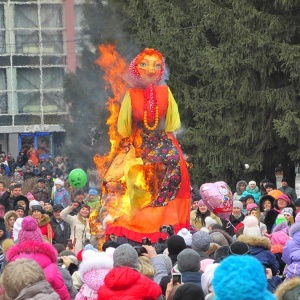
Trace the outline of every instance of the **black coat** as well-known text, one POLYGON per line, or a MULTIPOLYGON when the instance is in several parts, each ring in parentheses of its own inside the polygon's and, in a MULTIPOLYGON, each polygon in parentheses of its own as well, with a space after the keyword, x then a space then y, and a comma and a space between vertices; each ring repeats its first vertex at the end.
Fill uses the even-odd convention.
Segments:
POLYGON ((50 223, 53 229, 54 233, 54 234, 53 244, 61 244, 65 246, 66 246, 67 242, 67 239, 70 239, 71 232, 71 228, 69 224, 66 222, 62 220, 61 222, 63 225, 64 229, 63 231, 60 225, 53 216, 50 219, 50 223))

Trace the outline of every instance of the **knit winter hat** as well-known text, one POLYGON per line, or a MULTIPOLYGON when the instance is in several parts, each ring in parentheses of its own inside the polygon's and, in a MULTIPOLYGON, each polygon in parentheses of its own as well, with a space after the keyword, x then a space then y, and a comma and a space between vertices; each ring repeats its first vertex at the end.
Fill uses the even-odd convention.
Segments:
POLYGON ((247 212, 252 210, 253 209, 258 208, 258 205, 255 203, 251 203, 249 204, 248 204, 246 208, 247 212))
POLYGON ((241 211, 243 208, 243 203, 242 205, 241 201, 233 201, 233 208, 239 208, 241 211))
POLYGON ((244 256, 230 256, 224 259, 218 268, 214 271, 214 277, 212 281, 214 291, 216 296, 213 300, 230 300, 234 299, 245 300, 277 300, 267 289, 267 280, 264 269, 260 261, 255 258, 248 255, 244 256))
POLYGON ((278 225, 284 222, 287 223, 288 222, 286 218, 285 218, 283 214, 279 214, 276 219, 275 222, 276 225, 278 225))
POLYGON ((244 197, 245 200, 243 201, 246 201, 251 198, 252 199, 255 201, 254 196, 251 194, 249 194, 244 197))
POLYGON ((296 207, 300 207, 300 198, 297 198, 294 202, 294 206, 296 207))
POLYGON ((196 251, 207 251, 209 248, 211 242, 211 238, 209 234, 209 233, 203 231, 199 231, 195 233, 192 238, 192 249, 196 251))
POLYGON ((192 235, 188 229, 184 228, 183 228, 179 231, 178 231, 177 235, 181 236, 183 237, 186 244, 186 246, 191 247, 192 241, 192 235))
POLYGON ((216 232, 211 232, 210 234, 211 242, 218 244, 220 246, 229 246, 230 243, 231 241, 232 243, 232 239, 231 238, 229 243, 229 241, 230 240, 226 239, 225 235, 226 233, 224 234, 220 231, 214 231, 216 232))
POLYGON ((272 233, 270 239, 271 239, 271 243, 272 245, 279 244, 283 246, 285 246, 285 245, 290 239, 289 237, 285 232, 281 231, 277 231, 277 232, 272 233))
POLYGON ((285 207, 282 211, 283 212, 281 212, 284 216, 285 214, 291 216, 293 215, 293 209, 290 207, 285 207))
POLYGON ((212 217, 208 216, 205 218, 205 224, 206 228, 209 228, 210 225, 217 224, 216 219, 215 221, 212 217))
POLYGON ((237 241, 233 243, 229 246, 229 251, 231 255, 244 255, 249 253, 249 248, 247 244, 243 242, 237 241))
POLYGON ((64 186, 64 181, 60 180, 62 179, 56 178, 54 181, 54 185, 58 184, 62 186, 64 186))
POLYGON ((39 228, 37 223, 35 219, 33 217, 29 216, 28 216, 24 218, 22 222, 22 228, 19 233, 18 238, 18 243, 21 243, 25 241, 34 241, 43 242, 43 239, 40 228, 39 228))
POLYGON ((199 272, 200 268, 200 256, 195 250, 189 249, 185 249, 179 253, 177 257, 178 268, 181 273, 190 271, 191 272, 199 272))
POLYGON ((90 195, 98 196, 98 192, 95 187, 94 187, 90 188, 90 189, 88 193, 90 195))
POLYGON ((225 258, 230 255, 229 248, 229 246, 222 246, 217 249, 216 250, 214 254, 214 257, 217 262, 219 262, 225 258))
POLYGON ((136 270, 139 271, 139 268, 138 255, 136 251, 131 245, 127 244, 124 244, 120 246, 114 251, 113 257, 114 261, 114 267, 119 267, 126 266, 136 270))
POLYGON ((18 240, 18 236, 20 231, 22 227, 22 224, 23 218, 17 218, 17 219, 14 224, 13 227, 13 237, 14 241, 17 241, 18 240))
POLYGON ((172 255, 178 255, 182 250, 186 249, 186 245, 185 241, 183 237, 178 235, 172 235, 167 241, 167 245, 169 256, 172 255))
POLYGON ((173 300, 183 300, 181 299, 188 300, 204 300, 204 295, 202 289, 198 285, 194 283, 189 282, 180 286, 176 291, 173 297, 173 300))
POLYGON ((32 205, 31 208, 32 213, 33 212, 37 210, 41 212, 42 214, 43 212, 43 210, 41 206, 39 205, 32 205))
POLYGON ((35 200, 33 194, 30 192, 28 192, 27 195, 26 195, 29 201, 34 200, 35 200))
POLYGON ((278 196, 277 200, 281 199, 287 202, 287 205, 290 205, 291 201, 289 197, 285 194, 280 194, 282 195, 278 196))
POLYGON ((244 227, 243 234, 247 236, 256 237, 260 237, 262 236, 260 228, 258 225, 258 219, 254 216, 249 215, 251 216, 246 216, 243 222, 244 223, 244 227))
POLYGON ((200 262, 200 270, 201 272, 205 272, 207 266, 214 263, 215 260, 214 259, 206 258, 207 259, 202 259, 200 262))
POLYGON ((36 200, 31 200, 29 204, 29 208, 30 208, 35 205, 40 205, 38 201, 36 200))

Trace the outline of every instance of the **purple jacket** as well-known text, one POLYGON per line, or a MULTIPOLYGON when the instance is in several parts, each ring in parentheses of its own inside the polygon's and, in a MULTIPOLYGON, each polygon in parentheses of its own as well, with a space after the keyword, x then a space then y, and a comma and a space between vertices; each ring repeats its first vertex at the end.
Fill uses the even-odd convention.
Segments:
POLYGON ((297 226, 300 229, 299 223, 296 223, 290 227, 290 236, 292 236, 292 239, 287 242, 283 250, 282 257, 282 259, 288 266, 286 270, 287 271, 286 276, 288 278, 297 277, 295 276, 300 276, 300 231, 295 231, 292 229, 296 229, 297 226))

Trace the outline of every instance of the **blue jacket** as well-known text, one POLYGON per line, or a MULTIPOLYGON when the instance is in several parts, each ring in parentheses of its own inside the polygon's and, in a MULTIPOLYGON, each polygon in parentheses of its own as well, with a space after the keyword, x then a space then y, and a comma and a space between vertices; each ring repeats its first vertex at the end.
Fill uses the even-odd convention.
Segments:
POLYGON ((250 253, 250 255, 256 258, 266 267, 270 268, 272 271, 274 277, 277 273, 279 269, 279 264, 277 260, 275 255, 270 251, 271 245, 270 239, 266 237, 255 237, 243 235, 238 236, 238 241, 246 243, 249 247, 250 253))

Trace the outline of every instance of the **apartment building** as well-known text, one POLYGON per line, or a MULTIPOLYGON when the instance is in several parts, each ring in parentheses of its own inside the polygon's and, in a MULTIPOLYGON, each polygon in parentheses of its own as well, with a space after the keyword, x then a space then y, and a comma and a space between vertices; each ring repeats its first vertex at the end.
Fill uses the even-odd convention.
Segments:
POLYGON ((69 0, 29 0, 25 1, 5 0, 0 0, 0 151, 10 152, 16 157, 19 151, 28 147, 33 144, 43 157, 56 155, 60 144, 64 138, 64 130, 61 124, 67 113, 67 107, 63 97, 63 79, 65 72, 75 72, 76 66, 76 57, 78 50, 78 43, 80 39, 80 22, 82 18, 82 7, 83 1, 69 0))

